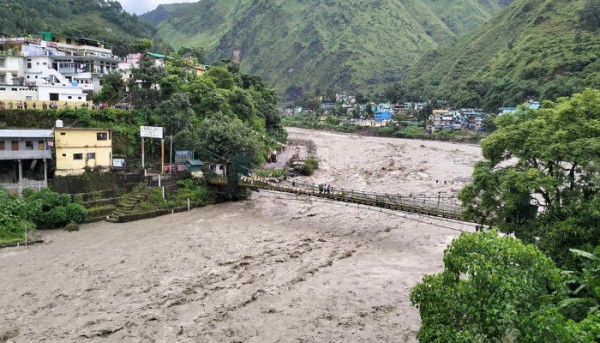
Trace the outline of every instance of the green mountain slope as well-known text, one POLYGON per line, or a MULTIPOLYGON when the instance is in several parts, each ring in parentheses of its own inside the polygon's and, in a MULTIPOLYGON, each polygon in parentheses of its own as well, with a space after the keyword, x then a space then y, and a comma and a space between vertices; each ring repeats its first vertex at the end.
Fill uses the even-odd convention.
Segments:
POLYGON ((192 4, 188 3, 174 3, 172 4, 161 4, 155 9, 139 16, 140 20, 154 26, 156 26, 162 22, 170 18, 176 11, 187 8, 192 4))
POLYGON ((131 15, 124 11, 118 1, 104 0, 2 0, 0 4, 0 33, 7 35, 20 35, 35 34, 41 31, 50 31, 56 33, 65 33, 84 36, 112 43, 117 53, 123 53, 130 50, 137 38, 151 38, 154 33, 154 28, 148 24, 141 22, 135 15, 131 15))
POLYGON ((175 13, 157 26, 157 36, 175 46, 192 45, 205 47, 211 58, 239 58, 243 69, 261 76, 278 89, 285 90, 288 98, 296 98, 309 91, 330 89, 345 90, 357 89, 397 80, 401 71, 425 52, 438 46, 452 41, 474 27, 478 27, 507 4, 507 0, 462 0, 459 5, 450 0, 259 0, 203 0, 175 13))
POLYGON ((600 3, 596 0, 517 0, 513 5, 507 8, 481 28, 452 45, 429 54, 410 70, 407 79, 417 80, 411 87, 422 89, 425 95, 442 97, 451 101, 458 106, 482 106, 490 110, 520 103, 530 97, 551 100, 577 92, 586 87, 600 87, 600 59, 598 53, 600 49, 600 3))

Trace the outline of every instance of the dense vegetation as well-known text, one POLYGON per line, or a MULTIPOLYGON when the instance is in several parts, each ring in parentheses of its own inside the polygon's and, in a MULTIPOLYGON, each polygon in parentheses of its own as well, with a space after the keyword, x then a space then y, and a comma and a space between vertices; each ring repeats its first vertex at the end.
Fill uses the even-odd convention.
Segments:
POLYGON ((394 0, 322 1, 245 0, 239 1, 204 0, 176 12, 157 26, 157 36, 177 47, 185 45, 204 46, 212 58, 230 58, 239 53, 242 68, 263 77, 271 85, 285 92, 285 99, 296 100, 306 93, 323 92, 329 88, 339 90, 355 90, 397 80, 401 70, 423 53, 441 44, 447 43, 484 23, 503 7, 509 4, 512 0, 495 0, 489 1, 467 0, 457 4, 453 1, 441 0, 412 0, 400 2, 394 0))
POLYGON ((191 5, 190 3, 175 3, 171 4, 163 4, 159 5, 156 9, 140 15, 139 18, 140 20, 150 24, 151 25, 156 26, 162 22, 168 19, 177 11, 185 8, 191 5))
POLYGON ((570 98, 564 98, 556 103, 546 102, 541 110, 523 110, 516 113, 499 116, 496 122, 499 130, 481 143, 485 160, 477 163, 474 170, 474 182, 462 190, 460 197, 467 207, 466 216, 483 224, 495 226, 506 232, 513 232, 519 237, 530 242, 536 241, 541 248, 557 260, 561 266, 573 266, 568 248, 588 249, 600 244, 600 195, 598 188, 600 177, 598 166, 600 157, 600 90, 587 90, 570 98))
POLYGON ((510 237, 499 237, 495 231, 472 234, 463 234, 448 247, 444 254, 445 269, 442 273, 427 276, 411 291, 411 301, 418 306, 423 324, 416 335, 421 342, 596 342, 600 339, 600 312, 597 305, 600 300, 600 246, 596 250, 596 254, 582 253, 589 256, 589 262, 577 278, 565 279, 552 260, 540 252, 537 248, 510 237), (569 292, 569 285, 578 290, 577 294, 569 292))
MULTIPOLYGON (((128 85, 130 90, 129 96, 136 108, 132 110, 107 109, 99 110, 86 108, 57 110, 0 110, 0 127, 39 128, 52 128, 56 119, 62 119, 66 126, 89 127, 109 127, 113 129, 113 155, 124 155, 129 167, 139 167, 139 153, 140 149, 139 126, 146 125, 164 127, 166 136, 172 139, 174 149, 194 150, 196 157, 204 161, 224 162, 237 155, 246 155, 259 164, 265 161, 269 148, 280 148, 279 142, 285 142, 287 137, 276 108, 277 98, 274 91, 266 86, 260 78, 240 73, 237 65, 229 62, 215 63, 209 71, 201 76, 195 75, 194 62, 178 57, 168 60, 164 68, 156 66, 154 58, 146 55, 137 67, 132 70, 134 83, 126 85, 118 75, 111 75, 106 78, 101 92, 95 95, 97 101, 119 102, 128 85)), ((22 200, 2 192, 0 201, 3 205, 0 215, 0 238, 6 242, 23 236, 24 227, 56 227, 66 225, 69 221, 83 222, 85 214, 80 206, 70 203, 70 197, 46 190, 28 195, 22 200)), ((189 181, 183 181, 165 203, 158 192, 151 194, 141 207, 148 209, 183 206, 188 198, 196 205, 206 203, 206 186, 189 181)), ((148 166, 160 161, 160 141, 148 139, 145 144, 146 161, 148 166)))
POLYGON ((474 183, 461 190, 460 198, 466 206, 465 217, 515 235, 517 238, 498 236, 496 232, 464 234, 447 248, 444 258, 445 270, 440 274, 425 277, 413 290, 411 299, 419 308, 423 324, 417 336, 424 342, 442 341, 453 342, 466 341, 597 342, 600 338, 600 171, 600 140, 600 91, 589 89, 570 98, 562 98, 557 102, 546 102, 540 110, 522 109, 515 113, 498 116, 497 131, 481 142, 485 160, 475 164, 474 183), (560 268, 573 271, 561 273, 560 268))
POLYGON ((138 19, 136 15, 132 15, 124 11, 118 1, 103 0, 9 0, 0 2, 0 33, 10 35, 25 36, 31 34, 36 34, 41 31, 47 31, 78 36, 82 36, 107 42, 113 46, 114 52, 118 55, 124 55, 134 50, 137 39, 143 38, 151 39, 154 33, 154 28, 138 19))
POLYGON ((406 77, 407 81, 392 88, 390 92, 405 96, 416 90, 419 97, 448 100, 457 107, 480 107, 495 112, 500 106, 514 106, 528 99, 552 100, 581 91, 587 87, 600 88, 600 61, 596 52, 600 49, 600 3, 595 0, 516 0, 513 4, 476 31, 445 47, 429 53, 411 68, 406 77))
POLYGON ((2 189, 0 189, 0 221, 0 245, 15 242, 20 242, 25 240, 25 231, 40 228, 53 228, 62 227, 71 222, 80 223, 85 219, 86 211, 80 204, 74 203, 69 195, 55 193, 48 188, 38 192, 27 191, 22 199, 8 193, 2 189))
MULTIPOLYGON (((181 58, 174 58, 168 61, 165 68, 156 67, 152 57, 144 56, 138 68, 133 69, 134 79, 141 82, 130 85, 134 110, 119 110, 115 109, 97 110, 83 108, 59 111, 51 110, 0 110, 0 127, 47 128, 53 127, 55 119, 62 119, 66 125, 75 125, 81 127, 111 127, 114 133, 113 154, 131 157, 138 156, 140 151, 139 126, 145 125, 165 127, 165 135, 173 138, 173 148, 195 150, 197 156, 204 160, 215 160, 228 159, 235 155, 246 155, 259 164, 265 161, 269 147, 279 148, 278 142, 286 142, 286 133, 280 123, 281 119, 276 109, 277 97, 275 91, 267 87, 259 77, 240 73, 237 65, 229 62, 215 63, 209 72, 200 77, 194 74, 191 62, 181 58), (161 84, 160 90, 156 90, 155 84, 161 84)), ((120 78, 108 78, 101 92, 96 96, 96 100, 119 102, 120 98, 113 95, 125 93, 125 85, 120 78)), ((146 140, 146 152, 148 159, 157 161, 160 154, 160 143, 156 140, 146 140)))

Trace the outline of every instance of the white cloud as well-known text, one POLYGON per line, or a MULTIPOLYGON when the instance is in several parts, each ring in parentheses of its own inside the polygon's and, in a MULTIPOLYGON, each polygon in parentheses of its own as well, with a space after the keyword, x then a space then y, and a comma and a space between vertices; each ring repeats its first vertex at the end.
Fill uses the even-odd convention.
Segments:
POLYGON ((134 13, 139 15, 155 9, 159 4, 173 3, 192 2, 196 2, 199 0, 119 0, 124 10, 130 13, 134 13))

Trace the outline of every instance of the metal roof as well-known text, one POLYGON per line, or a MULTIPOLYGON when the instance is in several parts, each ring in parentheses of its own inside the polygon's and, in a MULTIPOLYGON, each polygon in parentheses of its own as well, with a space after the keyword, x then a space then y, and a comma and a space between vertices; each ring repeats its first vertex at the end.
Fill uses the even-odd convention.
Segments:
POLYGON ((9 138, 53 138, 53 130, 38 130, 16 129, 2 129, 0 132, 0 137, 9 138))
POLYGON ((188 163, 193 166, 202 166, 203 164, 204 163, 199 160, 187 160, 186 163, 188 163))

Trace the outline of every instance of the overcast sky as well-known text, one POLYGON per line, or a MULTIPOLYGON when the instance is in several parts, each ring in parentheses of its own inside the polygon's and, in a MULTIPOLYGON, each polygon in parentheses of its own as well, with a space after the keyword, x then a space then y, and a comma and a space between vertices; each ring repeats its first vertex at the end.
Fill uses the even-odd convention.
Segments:
POLYGON ((199 0, 119 0, 124 10, 130 13, 143 14, 147 12, 156 8, 159 4, 172 3, 195 2, 199 0))

